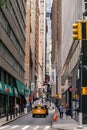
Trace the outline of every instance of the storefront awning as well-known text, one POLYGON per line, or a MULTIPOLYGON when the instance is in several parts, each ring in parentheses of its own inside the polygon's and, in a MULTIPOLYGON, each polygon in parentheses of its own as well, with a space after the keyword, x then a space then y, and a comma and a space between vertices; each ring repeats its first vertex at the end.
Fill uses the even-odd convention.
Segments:
POLYGON ((6 87, 7 85, 8 91, 9 92, 5 92, 10 96, 14 96, 13 92, 13 88, 10 86, 5 84, 6 87))
POLYGON ((18 97, 18 93, 17 88, 14 87, 13 89, 15 97, 18 97))
POLYGON ((18 88, 18 93, 22 95, 25 95, 26 87, 25 85, 18 80, 16 80, 17 90, 18 88))
POLYGON ((12 87, 8 85, 3 82, 0 82, 0 93, 2 93, 10 96, 14 96, 13 92, 13 88, 12 87))
POLYGON ((30 94, 30 88, 28 89, 26 89, 25 95, 27 98, 30 94))
POLYGON ((4 90, 5 86, 4 88, 4 83, 2 82, 0 82, 0 93, 3 93, 4 95, 4 90))

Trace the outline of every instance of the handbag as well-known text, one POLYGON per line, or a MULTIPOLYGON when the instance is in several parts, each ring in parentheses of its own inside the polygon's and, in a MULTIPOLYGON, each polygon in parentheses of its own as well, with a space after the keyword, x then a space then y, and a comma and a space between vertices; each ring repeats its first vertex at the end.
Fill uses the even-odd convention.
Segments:
POLYGON ((58 113, 55 112, 53 118, 54 123, 56 120, 57 122, 58 117, 58 113))

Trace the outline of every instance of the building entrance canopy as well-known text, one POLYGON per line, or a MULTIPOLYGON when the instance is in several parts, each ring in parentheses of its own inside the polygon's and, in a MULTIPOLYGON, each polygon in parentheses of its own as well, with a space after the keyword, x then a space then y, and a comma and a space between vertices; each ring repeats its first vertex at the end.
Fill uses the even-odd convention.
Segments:
POLYGON ((18 88, 18 93, 21 95, 25 95, 26 87, 25 85, 18 80, 16 80, 17 90, 18 88))
POLYGON ((13 87, 15 88, 13 88, 15 97, 18 97, 18 93, 17 88, 13 87))
POLYGON ((11 96, 14 96, 13 92, 13 88, 12 87, 8 85, 3 82, 0 82, 0 93, 11 96))

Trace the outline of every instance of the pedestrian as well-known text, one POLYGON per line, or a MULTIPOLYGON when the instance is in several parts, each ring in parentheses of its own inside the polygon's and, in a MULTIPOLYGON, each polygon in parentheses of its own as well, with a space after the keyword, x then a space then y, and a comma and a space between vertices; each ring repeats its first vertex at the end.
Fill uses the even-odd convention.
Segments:
POLYGON ((60 105, 58 105, 58 108, 57 106, 58 109, 59 114, 60 112, 60 105))
POLYGON ((29 103, 26 103, 26 106, 28 112, 29 110, 29 103))
POLYGON ((63 118, 64 106, 60 104, 59 108, 60 118, 63 118))
POLYGON ((17 102, 15 106, 16 112, 16 117, 18 113, 19 116, 19 104, 17 102))
POLYGON ((68 105, 66 105, 66 110, 65 115, 66 113, 66 118, 67 120, 70 115, 71 115, 70 110, 68 105))
POLYGON ((79 108, 78 106, 75 110, 77 113, 77 122, 79 119, 79 108))

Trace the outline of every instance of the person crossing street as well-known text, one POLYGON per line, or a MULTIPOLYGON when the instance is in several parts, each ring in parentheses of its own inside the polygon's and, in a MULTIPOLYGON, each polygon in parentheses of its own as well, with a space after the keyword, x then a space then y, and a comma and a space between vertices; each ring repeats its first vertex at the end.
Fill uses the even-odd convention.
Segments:
POLYGON ((63 118, 64 107, 65 106, 61 105, 59 107, 60 118, 63 118))

